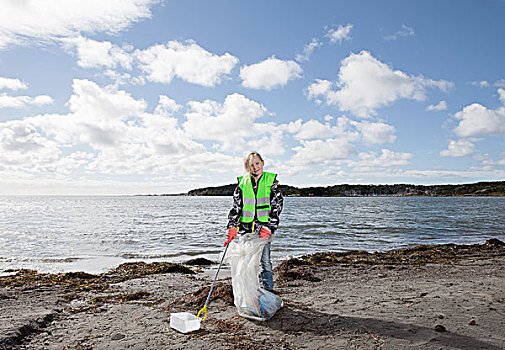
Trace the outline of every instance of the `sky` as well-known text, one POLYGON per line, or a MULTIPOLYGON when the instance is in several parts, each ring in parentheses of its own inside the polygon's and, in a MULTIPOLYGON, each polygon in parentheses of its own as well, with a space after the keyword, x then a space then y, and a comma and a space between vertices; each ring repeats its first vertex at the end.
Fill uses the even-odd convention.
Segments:
POLYGON ((242 159, 248 151, 257 150, 265 159, 265 171, 277 172, 280 183, 300 187, 346 184, 450 184, 505 180, 505 0, 342 1, 326 0, 311 1, 137 0, 0 0, 0 195, 58 194, 95 195, 183 193, 195 188, 231 184, 244 172, 242 159))

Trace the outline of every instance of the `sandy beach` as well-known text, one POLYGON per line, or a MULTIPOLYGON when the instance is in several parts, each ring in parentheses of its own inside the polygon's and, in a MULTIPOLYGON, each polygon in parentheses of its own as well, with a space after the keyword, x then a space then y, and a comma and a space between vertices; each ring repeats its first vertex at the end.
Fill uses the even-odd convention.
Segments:
POLYGON ((170 313, 184 311, 196 314, 205 302, 214 270, 189 262, 184 265, 165 263, 140 263, 126 264, 103 275, 71 273, 57 275, 41 274, 28 270, 13 271, 12 276, 0 277, 0 349, 505 349, 505 244, 498 240, 490 240, 482 244, 423 246, 373 254, 357 251, 342 253, 321 253, 288 260, 276 267, 276 292, 283 298, 284 306, 270 321, 256 322, 238 316, 233 300, 231 281, 225 274, 216 286, 206 320, 199 331, 183 334, 169 328, 170 313))

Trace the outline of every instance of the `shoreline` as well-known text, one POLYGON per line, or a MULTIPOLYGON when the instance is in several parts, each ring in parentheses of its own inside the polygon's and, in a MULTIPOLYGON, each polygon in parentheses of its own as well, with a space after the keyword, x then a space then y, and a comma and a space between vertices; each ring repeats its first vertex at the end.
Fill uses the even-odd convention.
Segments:
POLYGON ((280 348, 291 349, 342 348, 421 349, 501 349, 505 347, 505 244, 495 238, 481 244, 465 245, 422 245, 390 251, 369 253, 362 251, 316 253, 286 260, 275 267, 276 290, 283 299, 285 306, 268 322, 252 322, 237 315, 231 292, 231 280, 223 276, 216 285, 209 307, 209 318, 196 333, 180 334, 168 326, 170 312, 186 311, 195 314, 204 304, 213 275, 204 274, 213 267, 198 265, 190 268, 181 264, 161 263, 128 263, 106 273, 97 275, 76 272, 63 274, 41 274, 28 270, 21 270, 14 276, 0 277, 0 301, 2 308, 0 315, 0 349, 61 349, 66 348, 113 349, 132 348, 255 349, 280 348))
MULTIPOLYGON (((181 256, 187 256, 186 260, 178 258, 171 260, 166 257, 151 257, 143 259, 127 258, 119 256, 115 257, 101 256, 87 257, 73 257, 46 258, 42 259, 42 263, 25 265, 21 262, 20 266, 11 263, 7 268, 0 266, 0 278, 11 276, 17 271, 28 270, 43 274, 57 275, 59 274, 83 272, 87 274, 96 275, 106 274, 125 264, 145 263, 150 264, 167 263, 174 264, 191 265, 191 261, 197 259, 202 259, 207 261, 206 265, 212 265, 207 262, 214 262, 217 266, 222 251, 218 250, 213 254, 208 253, 196 254, 181 253, 181 256), (50 261, 51 267, 43 266, 43 263, 50 261), (112 261, 114 263, 103 264, 103 260, 112 261), (90 263, 93 268, 88 268, 90 263), (53 266, 57 263, 57 267, 53 266)), ((276 252, 276 247, 272 251, 272 262, 275 267, 292 258, 300 258, 307 255, 322 254, 352 254, 358 251, 365 251, 370 254, 385 253, 392 251, 411 249, 421 246, 428 245, 426 246, 453 244, 461 246, 474 246, 478 240, 468 242, 448 243, 450 240, 441 240, 435 237, 423 238, 416 242, 380 249, 359 249, 353 248, 349 249, 327 250, 313 250, 309 252, 300 251, 289 254, 275 256, 276 252), (439 240, 436 244, 429 242, 439 240)), ((503 239, 502 234, 490 234, 486 237, 482 237, 480 241, 484 240, 503 239), (497 235, 500 238, 489 238, 497 235)))

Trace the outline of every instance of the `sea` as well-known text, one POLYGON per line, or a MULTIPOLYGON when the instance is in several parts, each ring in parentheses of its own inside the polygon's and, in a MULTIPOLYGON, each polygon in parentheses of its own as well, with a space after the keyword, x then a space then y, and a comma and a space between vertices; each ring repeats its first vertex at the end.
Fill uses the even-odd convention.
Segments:
MULTIPOLYGON (((223 249, 228 213, 232 203, 232 197, 152 196, 0 196, 0 275, 8 274, 17 269, 29 269, 53 273, 80 271, 91 273, 105 272, 127 262, 145 261, 183 262, 198 257, 218 261, 223 249)), ((448 243, 465 244, 482 243, 491 237, 505 241, 505 197, 286 197, 278 231, 272 244, 272 259, 275 265, 286 258, 324 251, 346 251, 350 250, 383 251, 423 244, 439 244, 448 243)))

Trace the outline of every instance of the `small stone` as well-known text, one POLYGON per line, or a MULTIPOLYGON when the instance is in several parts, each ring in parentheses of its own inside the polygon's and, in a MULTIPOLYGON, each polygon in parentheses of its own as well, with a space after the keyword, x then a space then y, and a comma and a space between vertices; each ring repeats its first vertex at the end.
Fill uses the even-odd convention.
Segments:
POLYGON ((439 324, 435 326, 434 329, 435 331, 440 332, 444 332, 446 331, 446 327, 442 325, 439 324))
POLYGON ((126 337, 125 336, 125 335, 118 333, 116 333, 112 335, 111 338, 113 340, 120 340, 126 337))
POLYGON ((470 325, 476 325, 476 323, 475 319, 471 319, 468 323, 470 325))

